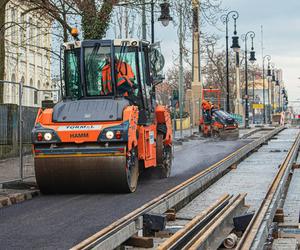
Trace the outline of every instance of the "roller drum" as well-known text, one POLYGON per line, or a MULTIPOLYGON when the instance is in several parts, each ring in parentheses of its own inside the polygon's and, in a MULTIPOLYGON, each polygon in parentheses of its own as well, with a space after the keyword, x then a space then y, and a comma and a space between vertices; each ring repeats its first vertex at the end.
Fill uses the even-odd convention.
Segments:
POLYGON ((126 155, 121 156, 106 156, 100 157, 96 156, 68 157, 55 157, 35 158, 35 170, 37 183, 42 193, 78 193, 117 192, 131 192, 128 183, 126 160, 126 155))
POLYGON ((226 130, 220 131, 220 138, 223 140, 235 140, 239 139, 239 131, 238 129, 234 129, 232 130, 226 130))

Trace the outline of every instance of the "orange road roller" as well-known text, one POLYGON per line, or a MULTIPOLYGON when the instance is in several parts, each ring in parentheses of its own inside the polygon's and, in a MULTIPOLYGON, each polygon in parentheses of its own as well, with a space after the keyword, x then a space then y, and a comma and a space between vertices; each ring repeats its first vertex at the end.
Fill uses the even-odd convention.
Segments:
POLYGON ((32 138, 36 179, 38 185, 42 193, 84 193, 107 192, 132 192, 136 190, 140 172, 144 169, 151 168, 159 168, 161 176, 165 178, 170 175, 172 160, 172 129, 169 108, 156 104, 155 95, 155 86, 163 81, 160 73, 164 64, 164 60, 159 48, 144 41, 129 39, 117 40, 94 40, 76 41, 63 44, 61 51, 64 55, 61 70, 61 83, 62 101, 50 107, 39 109, 32 133, 32 138))

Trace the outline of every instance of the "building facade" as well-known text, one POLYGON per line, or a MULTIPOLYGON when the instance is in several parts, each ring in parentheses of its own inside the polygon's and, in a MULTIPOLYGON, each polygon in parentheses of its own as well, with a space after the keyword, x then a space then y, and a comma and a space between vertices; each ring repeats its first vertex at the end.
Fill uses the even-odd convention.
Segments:
MULTIPOLYGON (((13 82, 21 82, 24 84, 22 105, 26 106, 35 107, 40 106, 42 100, 51 98, 51 20, 40 13, 30 12, 27 13, 28 6, 21 4, 16 0, 9 2, 6 7, 6 23, 7 27, 5 35, 5 50, 6 54, 5 69, 5 80, 13 82)), ((4 103, 19 104, 19 94, 18 85, 10 84, 6 83, 4 87, 4 103)))

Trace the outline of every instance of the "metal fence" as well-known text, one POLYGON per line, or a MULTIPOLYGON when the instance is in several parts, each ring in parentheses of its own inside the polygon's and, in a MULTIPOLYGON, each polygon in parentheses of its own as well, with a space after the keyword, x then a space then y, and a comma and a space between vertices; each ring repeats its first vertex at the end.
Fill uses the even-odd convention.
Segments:
POLYGON ((53 90, 41 90, 29 85, 26 85, 22 82, 4 81, 0 80, 0 85, 4 85, 4 96, 7 100, 7 96, 12 97, 7 101, 15 104, 0 104, 0 185, 2 185, 9 182, 22 181, 26 178, 32 177, 34 173, 33 168, 33 159, 31 153, 31 131, 33 127, 38 109, 41 103, 41 94, 45 92, 49 95, 53 90))
POLYGON ((8 140, 8 131, 7 127, 8 121, 8 110, 4 106, 0 106, 0 116, 1 120, 0 125, 0 144, 9 144, 10 142, 8 140))

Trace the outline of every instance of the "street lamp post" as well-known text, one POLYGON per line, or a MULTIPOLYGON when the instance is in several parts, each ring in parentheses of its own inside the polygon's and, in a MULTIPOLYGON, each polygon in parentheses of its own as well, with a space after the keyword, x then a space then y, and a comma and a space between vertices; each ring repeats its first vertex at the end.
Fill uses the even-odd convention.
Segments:
MULTIPOLYGON (((147 26, 146 17, 146 10, 145 6, 149 4, 151 5, 151 43, 154 43, 154 12, 155 2, 156 1, 152 0, 149 2, 144 1, 146 0, 142 0, 140 5, 142 6, 142 38, 146 40, 146 30, 147 26)), ((168 0, 164 0, 164 2, 160 4, 161 10, 161 15, 158 19, 158 21, 161 21, 164 27, 168 26, 169 22, 173 20, 173 19, 170 15, 170 4, 166 1, 168 0)), ((121 2, 117 5, 122 6, 126 6, 130 5, 129 3, 125 2, 121 2)))
POLYGON ((272 72, 271 87, 271 99, 272 103, 271 106, 272 114, 274 114, 275 98, 275 89, 274 84, 276 83, 275 70, 275 66, 276 65, 272 64, 272 72))
POLYGON ((236 28, 236 20, 238 19, 239 15, 240 14, 236 11, 231 11, 226 14, 227 15, 222 15, 221 18, 226 27, 226 111, 229 112, 230 112, 230 97, 229 78, 229 57, 228 38, 229 38, 228 33, 228 25, 230 17, 232 17, 234 21, 234 36, 232 37, 233 43, 231 47, 235 52, 239 52, 240 48, 239 44, 238 43, 238 38, 236 28))
POLYGON ((252 122, 254 125, 255 119, 255 111, 254 107, 255 97, 255 68, 253 64, 253 73, 252 71, 253 75, 253 79, 252 94, 252 122))
MULTIPOLYGON (((165 0, 164 2, 160 4, 161 10, 161 15, 158 19, 158 21, 162 21, 161 22, 164 27, 168 26, 169 22, 173 20, 173 19, 170 15, 170 4, 165 0)), ((151 10, 152 22, 151 20, 152 26, 152 43, 154 43, 154 0, 151 0, 151 10)))
POLYGON ((278 70, 276 71, 276 75, 275 86, 279 87, 278 88, 278 102, 277 100, 278 104, 277 112, 280 112, 281 111, 280 102, 280 94, 281 90, 280 87, 280 83, 278 74, 278 70))
POLYGON ((270 92, 271 94, 270 87, 270 81, 271 73, 270 60, 268 60, 268 67, 267 71, 268 83, 268 123, 271 123, 271 99, 270 92))
POLYGON ((248 62, 247 55, 248 57, 247 45, 247 40, 249 35, 251 39, 251 45, 250 57, 249 61, 252 63, 254 63, 256 61, 255 57, 255 53, 253 45, 253 40, 255 36, 255 33, 252 31, 248 31, 243 37, 243 39, 245 43, 245 97, 244 95, 245 101, 245 128, 248 128, 249 126, 249 115, 248 98, 249 100, 248 91, 248 62))
POLYGON ((265 66, 264 68, 265 64, 265 63, 266 58, 269 62, 271 60, 271 56, 269 55, 265 55, 263 58, 263 72, 262 76, 263 80, 263 122, 265 125, 266 121, 266 117, 265 102, 265 66))

